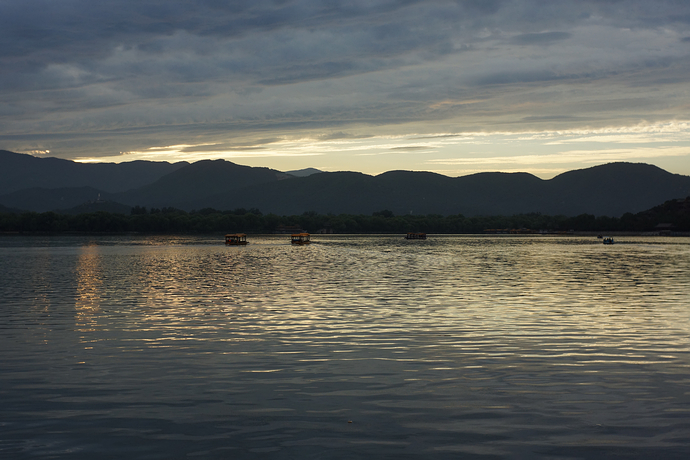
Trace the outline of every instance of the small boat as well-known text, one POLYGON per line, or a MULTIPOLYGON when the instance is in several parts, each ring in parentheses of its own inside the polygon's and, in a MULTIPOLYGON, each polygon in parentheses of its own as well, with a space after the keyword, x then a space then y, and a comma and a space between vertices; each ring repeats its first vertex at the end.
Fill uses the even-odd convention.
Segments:
POLYGON ((424 240, 428 237, 426 237, 426 233, 414 232, 409 232, 405 237, 405 239, 412 240, 424 240))
POLYGON ((607 245, 611 245, 614 244, 614 240, 613 237, 603 237, 603 244, 607 245))
POLYGON ((310 244, 310 234, 308 233, 296 233, 291 235, 291 243, 294 244, 301 245, 310 244))
POLYGON ((249 243, 246 240, 246 234, 226 234, 225 237, 225 244, 228 245, 245 245, 249 243))

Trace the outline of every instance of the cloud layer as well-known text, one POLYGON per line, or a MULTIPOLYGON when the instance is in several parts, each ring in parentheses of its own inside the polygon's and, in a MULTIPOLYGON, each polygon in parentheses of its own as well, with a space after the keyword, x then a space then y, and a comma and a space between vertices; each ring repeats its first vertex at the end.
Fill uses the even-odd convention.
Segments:
POLYGON ((458 0, 454 1, 374 0, 341 2, 306 0, 194 0, 113 0, 106 2, 75 0, 8 0, 0 3, 0 147, 19 151, 49 150, 62 157, 97 157, 164 146, 212 144, 249 152, 268 148, 269 139, 330 141, 334 135, 344 140, 408 134, 594 129, 689 119, 690 31, 690 3, 682 0, 458 0))

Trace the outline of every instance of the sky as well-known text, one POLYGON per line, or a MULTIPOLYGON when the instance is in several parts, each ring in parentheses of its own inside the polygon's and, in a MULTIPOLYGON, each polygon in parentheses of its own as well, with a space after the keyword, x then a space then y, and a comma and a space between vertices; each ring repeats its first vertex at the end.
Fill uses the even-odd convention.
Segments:
POLYGON ((286 171, 312 167, 327 171, 360 171, 371 175, 393 170, 432 171, 454 177, 485 171, 528 172, 547 179, 565 171, 617 161, 650 163, 674 173, 690 175, 690 0, 357 0, 353 1, 279 0, 0 0, 0 149, 85 162, 118 162, 138 160, 191 161, 222 158, 237 163, 286 171))

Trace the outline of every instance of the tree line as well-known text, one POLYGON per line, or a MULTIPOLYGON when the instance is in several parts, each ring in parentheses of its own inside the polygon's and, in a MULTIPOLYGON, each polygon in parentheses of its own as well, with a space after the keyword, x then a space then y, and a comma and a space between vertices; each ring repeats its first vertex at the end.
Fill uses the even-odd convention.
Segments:
POLYGON ((678 216, 643 213, 634 214, 628 213, 619 218, 584 214, 573 217, 544 215, 536 213, 507 216, 478 216, 468 217, 461 215, 395 215, 386 209, 369 215, 325 214, 310 212, 292 216, 281 216, 274 214, 263 214, 257 209, 238 209, 230 211, 221 211, 209 208, 188 212, 174 208, 148 209, 136 205, 129 215, 110 213, 103 211, 73 215, 50 212, 0 213, 0 232, 54 232, 123 233, 127 232, 196 234, 207 233, 272 233, 281 227, 296 226, 313 233, 321 231, 337 233, 403 233, 410 232, 443 233, 524 232, 536 231, 557 232, 578 231, 609 232, 620 231, 653 231, 659 222, 671 222, 677 231, 690 231, 690 221, 687 215, 678 216))

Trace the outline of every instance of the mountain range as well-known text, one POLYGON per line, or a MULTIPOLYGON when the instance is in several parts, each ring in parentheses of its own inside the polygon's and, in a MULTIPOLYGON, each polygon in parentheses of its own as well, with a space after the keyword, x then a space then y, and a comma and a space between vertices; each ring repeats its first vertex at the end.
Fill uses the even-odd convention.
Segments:
POLYGON ((396 214, 419 214, 508 215, 537 212, 544 214, 573 216, 585 213, 617 217, 627 212, 636 213, 672 199, 690 196, 690 177, 671 173, 652 165, 637 163, 614 163, 566 172, 546 181, 528 173, 506 173, 488 172, 454 178, 430 172, 391 171, 375 176, 354 172, 323 172, 313 169, 283 172, 272 169, 245 166, 222 160, 207 160, 175 163, 140 161, 121 163, 100 163, 84 164, 56 158, 41 158, 0 150, 0 208, 13 210, 74 212, 102 209, 125 211, 133 206, 170 207, 186 210, 209 208, 220 209, 254 208, 266 213, 292 215, 312 211, 337 214, 368 214, 386 209, 396 214))

